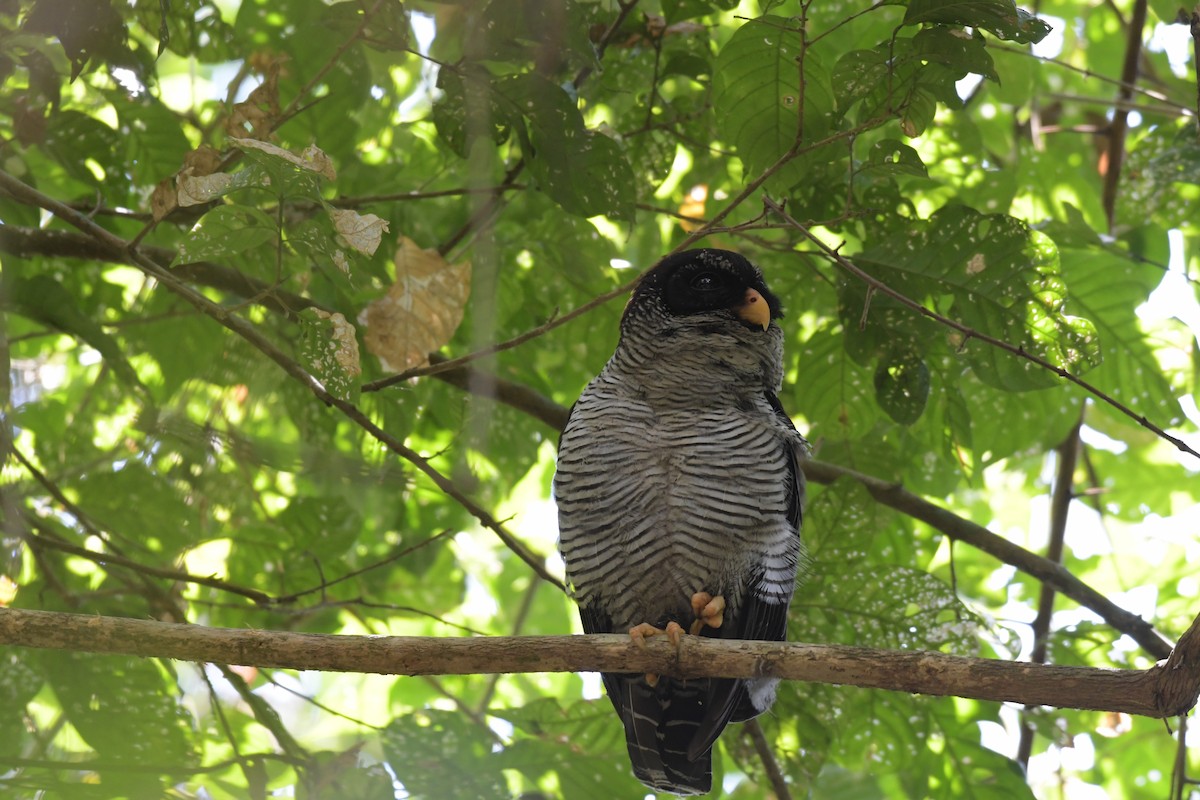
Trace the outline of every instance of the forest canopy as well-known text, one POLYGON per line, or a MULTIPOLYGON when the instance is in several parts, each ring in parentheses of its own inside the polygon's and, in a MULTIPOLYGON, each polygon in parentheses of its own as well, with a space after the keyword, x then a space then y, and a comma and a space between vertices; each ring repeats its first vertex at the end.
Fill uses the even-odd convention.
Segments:
MULTIPOLYGON (((563 579, 551 487, 557 438, 570 406, 613 351, 623 304, 636 277, 667 253, 698 246, 737 250, 759 266, 786 309, 783 406, 814 447, 804 535, 812 563, 790 609, 789 640, 1130 670, 1153 666, 1200 613, 1200 415, 1194 398, 1200 381, 1200 12, 1169 0, 1055 1, 1019 8, 1009 0, 917 0, 875 3, 702 0, 502 0, 436 3, 389 0, 0 0, 0 610, 39 610, 265 631, 443 637, 570 634, 581 628, 563 579)), ((644 797, 627 764, 623 732, 593 672, 403 677, 223 665, 85 652, 0 645, 0 793, 8 797, 644 797)), ((786 681, 771 715, 729 729, 714 751, 714 797, 1185 799, 1200 781, 1200 746, 1185 720, 786 681)))

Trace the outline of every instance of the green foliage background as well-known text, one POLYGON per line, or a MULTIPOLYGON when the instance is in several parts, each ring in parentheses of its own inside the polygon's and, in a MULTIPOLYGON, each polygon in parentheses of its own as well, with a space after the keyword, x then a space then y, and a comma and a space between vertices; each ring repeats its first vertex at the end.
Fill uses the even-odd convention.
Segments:
MULTIPOLYGON (((414 2, 0 0, 0 168, 79 217, 0 188, 4 453, 0 604, 244 628, 404 635, 559 634, 579 630, 571 601, 413 463, 386 448, 346 411, 355 407, 498 520, 554 575, 553 453, 562 413, 612 352, 625 284, 685 242, 739 249, 760 264, 789 311, 785 403, 822 462, 898 483, 1039 553, 1046 548, 1050 496, 1063 447, 1079 448, 1062 562, 1073 574, 1177 639, 1196 613, 1198 465, 1109 401, 1199 447, 1196 429, 1200 161, 1194 55, 1171 64, 1159 40, 1180 11, 1173 2, 1043 2, 1035 15, 1004 0, 779 3, 725 0, 414 2), (387 373, 363 347, 360 376, 330 361, 330 326, 307 308, 341 313, 350 323, 391 284, 397 233, 474 269, 464 322, 441 356, 461 356, 553 323, 527 341, 450 372, 374 387, 387 373), (201 144, 233 178, 209 203, 151 215, 201 144), (1084 379, 1101 397, 1023 359, 923 316, 847 273, 833 251, 927 309, 1084 379), (391 226, 375 255, 356 254, 334 233, 329 208, 376 214, 391 226), (296 154, 316 144, 337 168, 332 181, 272 153, 233 145, 231 134, 269 141, 296 154), (342 404, 322 403, 288 365, 315 373, 342 404), (1142 43, 1135 86, 1119 83, 1130 42, 1142 43), (1176 301, 1167 314, 1138 314, 1157 287, 1176 301), (764 197, 783 206, 797 225, 764 210, 764 197)), ((617 720, 593 680, 570 674, 415 679, 216 668, 164 661, 6 648, 0 651, 0 792, 7 797, 432 797, 638 797, 617 720)), ((790 683, 761 727, 794 797, 1184 797, 1172 769, 1200 776, 1196 747, 1176 758, 1180 727, 1092 712, 1042 710, 1024 717, 1035 732, 1028 777, 1015 759, 1019 715, 994 703, 790 683)), ((1028 659, 1039 582, 886 506, 847 478, 812 488, 806 527, 814 568, 793 603, 792 639, 1028 659)), ((1089 611, 1060 598, 1045 641, 1053 662, 1143 669, 1156 659, 1089 611)), ((717 784, 739 799, 773 796, 764 761, 745 731, 729 730, 717 751, 717 784)))

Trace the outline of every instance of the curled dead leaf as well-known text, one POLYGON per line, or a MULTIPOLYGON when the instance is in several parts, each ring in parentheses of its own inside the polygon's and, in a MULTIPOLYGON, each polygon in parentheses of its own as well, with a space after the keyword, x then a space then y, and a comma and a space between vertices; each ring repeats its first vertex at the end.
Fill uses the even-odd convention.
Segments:
POLYGON ((178 207, 177 191, 170 178, 166 178, 157 184, 150 198, 150 204, 152 216, 155 221, 160 221, 178 207))
POLYGON ((232 137, 250 137, 256 139, 265 139, 269 137, 281 114, 278 89, 278 81, 282 59, 275 58, 267 65, 265 79, 250 94, 245 101, 234 103, 225 122, 225 131, 232 137))
POLYGON ((179 207, 185 207, 203 204, 211 201, 227 190, 234 179, 232 175, 225 173, 218 173, 200 176, 192 175, 192 167, 185 167, 176 177, 177 200, 179 207))
POLYGON ((461 322, 470 287, 471 263, 450 264, 435 250, 422 249, 407 237, 401 236, 394 262, 396 266, 396 280, 385 296, 369 303, 358 320, 368 326, 364 339, 368 349, 379 358, 386 370, 401 371, 426 363, 429 354, 438 350, 448 342, 461 322))
POLYGON ((191 168, 191 174, 198 176, 205 176, 214 173, 219 167, 223 160, 219 151, 205 143, 185 155, 183 165, 184 169, 191 168))
POLYGON ((336 180, 336 172, 330 159, 322 150, 314 145, 309 145, 299 156, 281 147, 255 139, 247 138, 230 137, 230 141, 236 146, 244 150, 249 149, 255 149, 284 159, 297 166, 321 175, 331 180, 336 180))
POLYGON ((388 222, 373 214, 361 215, 352 210, 330 209, 329 213, 339 239, 355 251, 371 256, 379 246, 383 233, 388 231, 388 222))

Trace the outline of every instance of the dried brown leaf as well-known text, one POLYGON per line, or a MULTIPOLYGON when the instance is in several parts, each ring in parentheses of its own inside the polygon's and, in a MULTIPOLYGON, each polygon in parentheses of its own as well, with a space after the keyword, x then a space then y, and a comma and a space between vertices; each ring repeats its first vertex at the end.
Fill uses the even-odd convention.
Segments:
POLYGON ((179 207, 185 207, 203 204, 209 202, 219 196, 228 189, 234 177, 227 173, 218 173, 200 176, 192 175, 192 167, 185 167, 176 177, 177 199, 179 207))
POLYGON ((184 168, 191 168, 193 176, 205 176, 214 173, 222 163, 222 157, 219 151, 205 143, 185 155, 183 164, 184 168))
POLYGON ((372 256, 380 244, 383 233, 388 231, 388 222, 373 214, 362 215, 352 210, 331 209, 329 213, 338 236, 347 246, 360 253, 372 256))
POLYGON ((269 137, 281 114, 278 87, 280 67, 284 59, 277 59, 271 61, 267 68, 264 81, 252 91, 245 101, 234 104, 225 123, 225 131, 231 136, 265 139, 269 137))
POLYGON ((255 149, 282 158, 299 167, 319 174, 331 180, 336 180, 336 172, 330 159, 322 150, 314 145, 309 145, 299 156, 279 146, 255 139, 231 137, 232 144, 243 149, 255 149))
POLYGON ((160 221, 178 207, 177 191, 170 178, 166 178, 157 184, 150 198, 150 204, 152 216, 155 221, 160 221))
POLYGON ((365 341, 369 350, 378 357, 386 369, 400 371, 426 363, 429 354, 438 350, 448 342, 461 322, 470 287, 470 262, 451 265, 435 250, 424 250, 402 235, 394 261, 396 268, 396 281, 385 296, 370 303, 358 320, 367 326, 365 341))

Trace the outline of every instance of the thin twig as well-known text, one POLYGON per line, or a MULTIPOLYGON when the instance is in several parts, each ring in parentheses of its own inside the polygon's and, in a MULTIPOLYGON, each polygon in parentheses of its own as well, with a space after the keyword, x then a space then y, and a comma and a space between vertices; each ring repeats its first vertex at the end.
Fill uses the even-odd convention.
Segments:
MULTIPOLYGON (((1081 418, 1057 449, 1058 466, 1052 495, 1050 512, 1049 538, 1045 558, 1052 563, 1061 565, 1070 504, 1074 496, 1074 476, 1081 444, 1080 435, 1082 424, 1081 418)), ((1051 583, 1042 583, 1035 618, 1032 625, 1033 645, 1030 661, 1037 663, 1047 663, 1047 647, 1056 591, 1051 583)), ((1021 727, 1016 759, 1021 766, 1027 769, 1036 732, 1032 723, 1025 721, 1021 727)))
MULTIPOLYGON (((254 719, 274 736, 282 750, 302 764, 308 762, 309 754, 305 747, 300 744, 286 727, 276 711, 268 702, 253 691, 241 674, 236 671, 228 660, 217 659, 211 661, 226 680, 249 708, 254 719)), ((186 624, 180 624, 182 631, 200 631, 201 626, 186 624)), ((235 665, 257 667, 262 665, 248 663, 235 665)))
POLYGON ((197 766, 176 763, 164 764, 94 759, 73 760, 68 756, 55 760, 0 756, 0 765, 13 768, 28 769, 42 769, 88 773, 156 774, 188 776, 222 772, 231 767, 262 760, 270 760, 297 766, 296 759, 277 752, 258 752, 197 766))
POLYGON ((752 719, 744 724, 743 729, 749 734, 756 752, 763 765, 776 796, 776 800, 791 800, 791 794, 784 775, 775 756, 770 743, 767 739, 758 719, 752 719))
MULTIPOLYGON (((517 347, 573 320, 616 298, 627 295, 640 279, 642 272, 633 279, 598 296, 565 314, 555 316, 540 325, 506 341, 438 363, 413 368, 397 374, 361 386, 363 392, 377 391, 409 379, 437 374, 444 371, 464 366, 476 360, 517 347)), ((676 254, 720 229, 721 223, 765 182, 787 163, 803 154, 870 129, 884 118, 876 118, 863 123, 851 130, 838 132, 818 141, 803 146, 795 145, 751 181, 712 218, 691 233, 670 252, 676 254)))
POLYGON ((451 534, 452 530, 448 529, 441 532, 358 569, 349 572, 329 581, 322 580, 319 585, 287 595, 272 598, 271 602, 275 604, 284 604, 292 602, 306 595, 318 592, 324 592, 329 587, 387 565, 404 557, 451 534))
POLYGON ((1132 93, 1143 95, 1178 109, 1184 113, 1191 113, 1187 107, 1176 103, 1165 94, 1098 73, 1086 68, 1073 65, 1056 57, 1040 56, 1029 51, 1029 49, 1002 44, 989 40, 985 45, 990 49, 995 49, 1036 60, 1045 63, 1079 74, 1087 78, 1103 82, 1127 90, 1132 93))
POLYGON ((802 467, 809 481, 829 485, 842 478, 849 478, 861 484, 875 500, 908 516, 925 523, 953 540, 963 542, 1040 581, 1052 583, 1060 593, 1100 616, 1111 627, 1128 635, 1152 657, 1159 659, 1167 657, 1171 651, 1170 644, 1147 621, 1115 604, 1109 597, 1085 583, 1060 564, 1055 564, 972 521, 964 518, 905 489, 899 484, 883 480, 837 465, 809 459, 802 467))
POLYGON ((1196 118, 1196 132, 1197 140, 1200 141, 1200 4, 1194 9, 1188 21, 1191 36, 1193 40, 1193 70, 1195 74, 1196 90, 1195 110, 1196 118))
POLYGON ((384 203, 432 199, 447 197, 456 197, 475 194, 492 194, 509 190, 517 190, 527 188, 522 184, 503 182, 495 186, 477 187, 467 187, 443 190, 397 192, 389 194, 354 196, 340 196, 328 202, 335 208, 354 209, 369 205, 384 203))
POLYGON ((1113 233, 1116 223, 1116 204, 1125 150, 1129 111, 1124 105, 1132 100, 1132 87, 1136 85, 1142 46, 1142 39, 1147 18, 1148 0, 1135 0, 1132 17, 1128 27, 1126 47, 1117 102, 1108 137, 1106 167, 1104 178, 1102 202, 1108 224, 1109 233, 1113 233))
POLYGON ((207 586, 247 598, 261 605, 269 605, 272 601, 270 595, 256 590, 232 584, 218 578, 192 574, 185 571, 149 566, 119 555, 91 550, 84 547, 30 534, 23 538, 31 547, 52 549, 86 559, 102 566, 118 566, 146 576, 207 586))
POLYGON ((383 730, 384 728, 340 712, 327 705, 322 703, 315 698, 305 693, 292 688, 277 680, 272 676, 264 672, 262 676, 266 681, 276 688, 293 696, 332 716, 340 718, 359 726, 376 730, 383 730))

